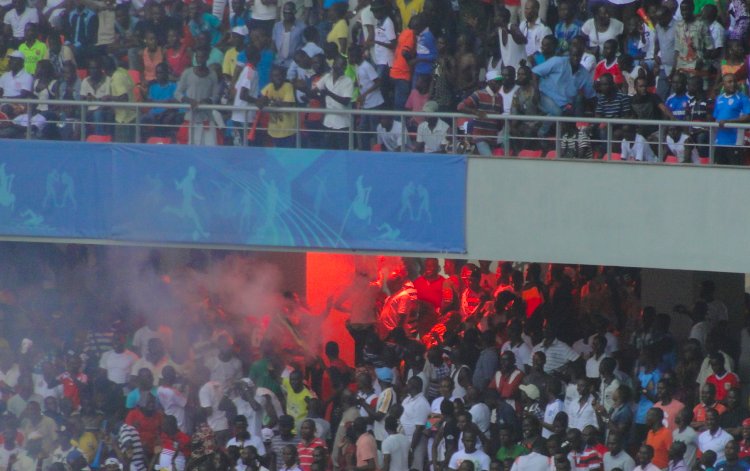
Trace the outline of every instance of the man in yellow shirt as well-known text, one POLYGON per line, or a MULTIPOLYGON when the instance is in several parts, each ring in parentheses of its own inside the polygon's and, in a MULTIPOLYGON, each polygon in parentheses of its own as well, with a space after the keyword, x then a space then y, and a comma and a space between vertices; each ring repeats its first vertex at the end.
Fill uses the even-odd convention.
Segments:
MULTIPOLYGON (((128 73, 124 68, 118 67, 114 59, 110 56, 104 56, 102 63, 105 74, 110 77, 110 100, 117 102, 134 102, 134 91, 135 85, 128 73)), ((115 133, 114 138, 115 142, 134 142, 135 128, 136 110, 133 108, 114 107, 115 129, 115 133)))
POLYGON ((396 0, 396 5, 399 10, 402 28, 404 28, 409 25, 409 23, 412 17, 422 12, 424 8, 425 0, 396 0))
MULTIPOLYGON (((271 73, 271 83, 267 85, 263 89, 257 103, 259 107, 269 106, 280 107, 293 107, 295 104, 294 88, 290 82, 286 81, 284 69, 278 66, 274 66, 271 73)), ((297 114, 293 112, 271 112, 269 115, 268 134, 272 138, 275 147, 295 147, 295 137, 297 130, 297 114)))
POLYGON ((30 23, 26 25, 25 30, 24 42, 20 44, 19 51, 23 53, 25 58, 24 63, 24 68, 27 73, 34 75, 37 67, 37 63, 42 60, 49 58, 47 45, 38 39, 37 26, 35 23, 30 23))
POLYGON ((287 413, 294 418, 296 423, 307 417, 308 409, 308 400, 314 397, 311 392, 304 385, 301 371, 296 370, 290 373, 290 377, 284 379, 282 385, 286 398, 287 413))
POLYGON ((247 26, 242 25, 232 28, 230 41, 231 45, 224 54, 222 69, 222 74, 226 76, 230 80, 234 80, 236 74, 237 62, 239 51, 244 50, 246 39, 248 32, 247 26))

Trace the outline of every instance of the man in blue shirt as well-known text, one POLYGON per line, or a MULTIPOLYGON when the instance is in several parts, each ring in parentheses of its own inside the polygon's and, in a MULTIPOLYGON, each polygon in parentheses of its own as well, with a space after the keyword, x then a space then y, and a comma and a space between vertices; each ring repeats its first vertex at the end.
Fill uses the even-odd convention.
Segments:
POLYGON ((437 55, 437 49, 435 37, 427 26, 426 17, 422 14, 418 14, 414 19, 414 29, 416 36, 416 56, 412 64, 414 68, 414 75, 413 79, 415 84, 418 76, 423 75, 432 75, 437 55))
POLYGON ((727 129, 723 126, 729 123, 744 123, 750 121, 750 101, 747 96, 738 91, 736 78, 734 74, 725 74, 722 79, 723 91, 716 99, 713 115, 721 128, 717 131, 715 144, 717 145, 715 156, 716 163, 722 165, 742 165, 742 139, 745 133, 741 133, 736 129, 727 129))
POLYGON ((667 108, 669 108, 673 115, 678 120, 685 120, 691 98, 687 93, 687 80, 686 75, 680 72, 675 74, 672 81, 672 86, 673 92, 665 101, 667 108))
MULTIPOLYGON (((569 58, 561 56, 553 56, 533 67, 532 72, 539 77, 540 107, 548 116, 561 116, 564 109, 570 108, 576 95, 575 84, 569 58)), ((557 40, 554 35, 548 35, 543 39, 543 43, 549 45, 553 51, 557 49, 557 40)), ((539 137, 546 137, 551 126, 551 122, 544 122, 539 131, 539 137)))

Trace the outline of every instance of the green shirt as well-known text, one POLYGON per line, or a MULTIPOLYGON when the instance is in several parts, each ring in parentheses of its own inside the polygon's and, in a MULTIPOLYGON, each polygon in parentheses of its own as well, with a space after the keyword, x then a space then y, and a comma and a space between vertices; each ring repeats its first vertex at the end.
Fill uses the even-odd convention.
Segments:
POLYGON ((508 448, 502 447, 496 452, 496 457, 499 461, 503 462, 507 460, 514 460, 519 456, 527 454, 528 450, 520 444, 516 444, 508 448))
POLYGON ((37 63, 41 60, 48 58, 48 51, 47 47, 43 42, 36 40, 31 47, 25 42, 19 46, 18 50, 23 53, 25 57, 24 64, 25 71, 34 76, 37 67, 37 63))

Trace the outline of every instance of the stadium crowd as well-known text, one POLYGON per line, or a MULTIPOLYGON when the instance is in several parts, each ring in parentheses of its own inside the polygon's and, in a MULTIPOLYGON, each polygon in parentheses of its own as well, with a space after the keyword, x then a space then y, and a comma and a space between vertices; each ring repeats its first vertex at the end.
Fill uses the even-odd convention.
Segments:
MULTIPOLYGON (((30 112, 22 106, 4 106, 0 136, 78 139, 83 112, 89 133, 122 142, 134 141, 136 121, 145 126, 139 139, 196 143, 292 147, 301 128, 305 147, 343 149, 349 145, 349 130, 356 132, 356 147, 361 150, 436 152, 452 150, 495 156, 503 149, 549 152, 559 136, 561 157, 590 158, 601 155, 609 135, 605 125, 586 123, 586 117, 736 123, 750 120, 750 102, 747 97, 750 9, 744 0, 438 0, 206 0, 132 0, 2 0, 3 29, 0 33, 0 93, 2 97, 151 103, 144 109, 91 105, 86 107, 39 104, 30 112), (367 115, 353 117, 328 111, 346 109, 464 112, 475 116, 454 123, 450 120, 367 115), (503 122, 486 115, 579 117, 556 131, 551 122, 511 119, 502 133, 503 122), (301 113, 249 111, 250 106, 303 107, 301 113), (201 104, 230 104, 241 108, 227 113, 195 107, 201 104), (186 111, 157 106, 166 102, 190 104, 186 111)), ((635 124, 614 127, 610 136, 624 160, 698 162, 709 155, 708 144, 716 145, 716 163, 744 163, 744 132, 721 126, 714 135, 701 126, 668 128, 635 124)))
POLYGON ((346 326, 354 341, 354 364, 345 362, 338 342, 319 343, 312 324, 319 320, 294 293, 276 293, 281 301, 264 321, 230 300, 225 286, 210 290, 185 283, 195 273, 210 273, 215 265, 241 256, 218 252, 208 257, 196 253, 184 264, 166 270, 157 250, 138 269, 142 277, 154 272, 161 281, 130 298, 123 297, 124 282, 106 267, 106 250, 75 246, 15 246, 3 251, 0 356, 0 469, 4 471, 298 470, 418 471, 707 470, 750 470, 750 414, 747 403, 750 369, 750 332, 745 325, 738 336, 730 335, 728 311, 710 280, 701 284, 700 298, 688 308, 682 304, 667 314, 639 305, 639 270, 601 267, 498 263, 495 273, 490 262, 444 261, 444 277, 437 259, 406 259, 372 276, 358 269, 349 286, 331 296, 326 309, 348 314, 346 326))

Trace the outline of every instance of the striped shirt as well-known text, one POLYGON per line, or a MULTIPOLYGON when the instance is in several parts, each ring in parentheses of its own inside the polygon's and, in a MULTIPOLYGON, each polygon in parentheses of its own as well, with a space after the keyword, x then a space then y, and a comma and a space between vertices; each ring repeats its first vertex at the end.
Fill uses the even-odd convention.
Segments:
POLYGON ((284 469, 284 465, 282 457, 282 452, 284 447, 288 445, 292 445, 296 447, 299 442, 299 437, 293 436, 288 440, 283 439, 280 435, 276 435, 272 438, 270 447, 272 451, 276 456, 277 467, 276 468, 277 471, 284 469))
POLYGON ((630 96, 618 91, 611 98, 604 95, 598 95, 595 113, 596 117, 613 118, 619 118, 626 117, 631 114, 631 107, 630 96))
MULTIPOLYGON (((503 107, 502 96, 493 92, 488 86, 485 89, 474 92, 459 105, 458 110, 462 111, 466 108, 483 112, 487 114, 494 114, 499 115, 503 114, 503 107)), ((489 119, 473 118, 473 127, 471 134, 476 137, 487 136, 496 136, 498 132, 500 121, 493 119, 489 119)))
POLYGON ((297 447, 299 463, 300 468, 304 471, 310 471, 313 461, 313 455, 315 448, 320 446, 326 448, 325 442, 322 439, 315 437, 308 445, 301 441, 297 443, 297 447))
POLYGON ((146 471, 145 457, 141 440, 138 431, 132 426, 125 424, 123 424, 120 429, 118 437, 118 444, 121 449, 131 449, 133 452, 130 471, 146 471))

